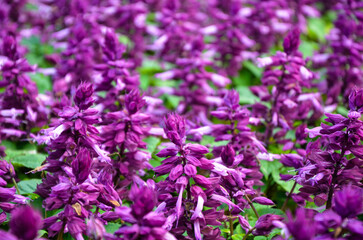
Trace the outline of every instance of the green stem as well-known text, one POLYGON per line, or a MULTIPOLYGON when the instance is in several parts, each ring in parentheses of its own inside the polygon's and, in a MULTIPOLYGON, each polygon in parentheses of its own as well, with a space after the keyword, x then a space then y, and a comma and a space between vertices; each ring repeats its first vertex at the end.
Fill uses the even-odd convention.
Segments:
POLYGON ((229 222, 230 234, 232 240, 232 238, 234 232, 233 223, 233 219, 230 215, 229 222))
POLYGON ((64 232, 65 224, 63 224, 62 228, 57 237, 57 240, 63 240, 63 236, 64 232))
POLYGON ((250 233, 251 235, 252 231, 256 228, 254 227, 250 229, 249 230, 243 238, 242 240, 246 240, 250 233))
MULTIPOLYGON (((345 147, 343 147, 341 151, 340 158, 336 163, 334 171, 332 176, 332 180, 329 188, 328 197, 326 205, 326 209, 330 209, 331 208, 333 195, 338 175, 338 171, 340 170, 341 164, 341 160, 343 159, 345 152, 345 147)), ((346 134, 346 140, 347 138, 347 132, 346 134)))
POLYGON ((20 191, 16 182, 14 178, 12 178, 12 181, 16 189, 18 194, 20 195, 20 191))
POLYGON ((293 186, 285 200, 281 209, 283 211, 285 211, 287 206, 288 201, 290 198, 297 185, 297 182, 295 181, 293 186))
POLYGON ((94 215, 97 215, 99 211, 99 207, 97 205, 94 215))
POLYGON ((248 203, 254 212, 257 218, 259 218, 259 215, 257 211, 252 202, 247 195, 246 193, 245 197, 248 202, 248 203))

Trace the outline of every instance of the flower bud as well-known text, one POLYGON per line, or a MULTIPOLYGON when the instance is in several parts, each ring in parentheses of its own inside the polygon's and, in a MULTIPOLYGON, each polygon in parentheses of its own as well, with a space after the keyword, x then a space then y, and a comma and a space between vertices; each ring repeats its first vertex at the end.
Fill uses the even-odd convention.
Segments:
POLYGON ((225 165, 228 166, 232 166, 234 162, 235 156, 235 152, 233 148, 229 143, 227 146, 223 147, 221 154, 221 158, 225 165))

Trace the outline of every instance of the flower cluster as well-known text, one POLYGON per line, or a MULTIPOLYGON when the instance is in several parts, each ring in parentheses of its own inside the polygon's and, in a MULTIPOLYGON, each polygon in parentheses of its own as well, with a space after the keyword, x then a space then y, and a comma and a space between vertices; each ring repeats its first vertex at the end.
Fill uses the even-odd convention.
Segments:
POLYGON ((288 218, 286 224, 279 221, 275 222, 275 225, 282 228, 286 239, 290 237, 294 239, 322 239, 320 238, 329 239, 337 238, 348 239, 357 239, 362 238, 363 234, 362 229, 363 225, 362 222, 357 219, 357 216, 363 212, 363 194, 362 189, 348 185, 343 188, 342 190, 337 192, 333 199, 333 208, 322 213, 318 213, 311 209, 297 208, 295 219, 290 212, 287 216, 288 218))
POLYGON ((1 138, 20 138, 29 134, 33 127, 42 127, 46 122, 46 110, 42 102, 39 101, 37 87, 27 74, 34 71, 35 67, 31 66, 18 50, 18 46, 17 39, 10 35, 3 39, 1 55, 2 53, 2 62, 0 65, 0 69, 2 76, 0 83, 0 87, 5 88, 3 92, 0 95, 1 138))
POLYGON ((139 176, 143 176, 145 168, 152 169, 152 166, 147 162, 151 157, 150 153, 139 149, 146 149, 146 143, 142 141, 144 137, 150 135, 150 127, 148 126, 151 120, 149 115, 142 112, 141 110, 147 102, 144 99, 140 94, 138 90, 135 89, 124 96, 124 109, 119 111, 111 112, 105 114, 101 134, 102 142, 108 152, 116 154, 116 158, 112 160, 112 165, 107 166, 103 171, 112 173, 115 183, 115 188, 124 188, 129 186, 134 181, 142 181, 139 176), (124 178, 121 182, 120 180, 120 175, 124 178))
POLYGON ((43 205, 46 211, 58 209, 64 209, 56 215, 49 217, 44 220, 44 226, 47 230, 50 237, 68 232, 74 237, 78 239, 82 239, 82 233, 86 228, 85 220, 91 213, 92 205, 96 205, 102 209, 108 209, 116 206, 120 206, 121 201, 115 190, 112 188, 113 184, 105 179, 99 169, 101 166, 110 164, 110 159, 107 152, 101 149, 99 145, 99 141, 98 130, 92 125, 98 122, 97 110, 89 107, 94 103, 93 94, 93 86, 87 83, 83 83, 77 90, 73 99, 75 106, 65 106, 59 114, 60 119, 57 120, 51 128, 43 130, 44 136, 40 136, 36 137, 39 143, 47 143, 49 155, 43 166, 35 171, 44 170, 48 172, 42 183, 37 188, 36 193, 44 198, 43 205), (94 174, 100 174, 96 178, 94 174))
POLYGON ((10 0, 0 2, 0 157, 0 238, 13 240, 68 239, 118 240, 122 239, 209 240, 265 238, 273 239, 362 239, 363 120, 362 57, 362 2, 352 0, 319 1, 313 0, 134 0, 130 1, 100 0, 10 0))
POLYGON ((0 236, 2 239, 17 240, 33 240, 38 239, 38 232, 42 227, 42 219, 40 213, 33 209, 29 206, 19 206, 12 212, 10 222, 9 221, 10 231, 6 232, 0 229, 0 236))
POLYGON ((11 180, 15 183, 15 177, 16 177, 14 168, 11 163, 9 163, 4 160, 0 160, 0 195, 1 193, 0 202, 0 208, 2 211, 0 214, 0 223, 2 223, 7 220, 7 216, 6 213, 13 211, 17 204, 26 204, 28 199, 22 196, 17 193, 16 194, 17 190, 15 186, 10 188, 6 187, 9 181, 11 180))
POLYGON ((304 93, 302 88, 310 88, 312 83, 311 81, 314 76, 305 66, 305 62, 301 54, 298 50, 300 39, 300 30, 295 27, 287 36, 284 40, 283 45, 284 52, 277 52, 275 56, 270 57, 258 58, 257 62, 260 67, 266 67, 261 80, 263 85, 251 87, 251 91, 263 101, 252 105, 252 115, 259 120, 256 124, 265 126, 264 135, 260 137, 266 144, 270 144, 272 140, 280 144, 285 144, 284 150, 288 150, 293 149, 294 145, 291 139, 285 139, 286 133, 290 130, 294 128, 294 122, 298 120, 305 121, 312 121, 318 119, 324 111, 321 105, 319 93, 304 93), (273 129, 281 129, 274 133, 273 129), (269 107, 262 103, 268 103, 269 107))
POLYGON ((153 209, 157 203, 157 199, 153 188, 155 188, 155 184, 153 181, 149 181, 147 186, 140 187, 140 188, 136 185, 132 186, 129 194, 129 198, 133 203, 130 208, 126 207, 118 207, 115 211, 118 216, 126 223, 133 224, 130 226, 125 225, 115 232, 116 235, 120 235, 124 237, 124 239, 156 239, 175 240, 174 236, 172 235, 163 227, 167 220, 160 211, 163 206, 159 206, 154 212, 153 209))
POLYGON ((327 38, 329 47, 323 47, 321 51, 318 54, 314 55, 312 59, 316 67, 325 67, 324 71, 321 71, 323 75, 326 70, 324 81, 321 82, 321 91, 327 95, 327 102, 328 104, 337 102, 341 93, 345 101, 348 97, 351 89, 355 86, 362 87, 363 85, 362 78, 363 74, 362 69, 363 63, 362 56, 363 52, 362 41, 362 25, 363 21, 361 13, 363 6, 359 1, 339 1, 335 6, 338 16, 334 23, 334 27, 327 38))
POLYGON ((159 201, 162 201, 165 206, 164 210, 169 220, 167 229, 171 231, 177 238, 182 238, 183 233, 187 232, 192 238, 201 239, 201 233, 211 238, 218 239, 220 235, 220 231, 206 225, 221 225, 219 221, 223 216, 223 212, 215 210, 220 205, 217 199, 213 197, 213 189, 218 183, 219 177, 207 177, 198 173, 198 169, 208 171, 214 168, 212 162, 203 156, 209 152, 208 148, 198 144, 186 143, 186 126, 185 119, 176 114, 172 114, 167 116, 164 121, 164 131, 171 143, 170 145, 160 151, 157 156, 167 158, 163 160, 161 165, 155 168, 155 172, 159 175, 163 175, 169 173, 167 179, 156 184, 156 189, 159 194, 159 201), (212 207, 209 210, 203 211, 204 206, 212 207), (177 193, 176 198, 171 194, 177 193), (192 179, 196 184, 191 184, 192 179), (192 225, 188 224, 191 220, 192 225), (183 196, 186 191, 186 197, 183 196))
POLYGON ((308 144, 304 159, 297 156, 286 155, 283 160, 286 166, 293 167, 297 170, 296 176, 284 176, 285 179, 293 179, 303 187, 299 189, 300 192, 292 198, 303 204, 305 200, 311 200, 309 195, 315 195, 314 202, 319 206, 326 204, 327 209, 331 208, 334 192, 342 186, 349 183, 359 186, 361 185, 360 181, 363 176, 361 168, 362 149, 361 138, 363 123, 360 119, 362 108, 363 90, 353 90, 349 98, 350 111, 347 118, 338 114, 330 114, 326 113, 327 119, 325 119, 330 125, 322 123, 320 127, 306 130, 311 138, 322 136, 315 141, 308 144))

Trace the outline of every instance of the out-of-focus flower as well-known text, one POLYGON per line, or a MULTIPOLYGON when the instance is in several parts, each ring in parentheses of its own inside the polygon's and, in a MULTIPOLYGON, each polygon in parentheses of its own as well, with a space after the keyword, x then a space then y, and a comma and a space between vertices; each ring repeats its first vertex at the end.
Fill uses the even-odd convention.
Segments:
POLYGON ((20 206, 16 208, 11 212, 11 218, 9 224, 10 230, 7 234, 4 230, 0 230, 0 236, 2 239, 17 240, 33 240, 37 239, 38 235, 38 231, 42 228, 42 218, 39 212, 35 210, 29 206, 20 206))
POLYGON ((332 29, 327 37, 328 43, 323 44, 330 47, 323 47, 320 52, 315 54, 312 59, 316 68, 326 68, 325 80, 320 85, 320 91, 327 95, 327 104, 337 103, 339 100, 339 96, 342 95, 345 102, 346 101, 352 88, 356 87, 363 87, 363 83, 362 79, 363 73, 362 68, 363 64, 362 53, 363 55, 362 38, 362 32, 361 28, 363 21, 361 14, 363 7, 358 1, 335 1, 335 4, 332 4, 337 14, 337 18, 334 22, 334 28, 332 29))

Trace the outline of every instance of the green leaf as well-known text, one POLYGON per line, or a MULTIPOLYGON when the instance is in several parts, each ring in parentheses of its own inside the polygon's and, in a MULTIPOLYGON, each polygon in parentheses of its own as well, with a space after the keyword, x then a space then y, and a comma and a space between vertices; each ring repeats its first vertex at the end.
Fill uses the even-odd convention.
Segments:
POLYGON ((281 229, 277 228, 273 229, 272 232, 268 235, 267 239, 269 240, 273 239, 276 235, 280 235, 281 233, 281 229))
POLYGON ((143 61, 142 66, 137 70, 142 74, 149 74, 154 75, 155 73, 162 72, 162 69, 159 62, 154 60, 147 59, 143 61))
POLYGON ((115 223, 109 222, 106 226, 105 224, 105 229, 107 233, 111 233, 112 234, 116 231, 121 227, 121 224, 117 223, 115 223))
POLYGON ((256 236, 255 235, 254 240, 265 240, 268 238, 264 236, 256 236))
POLYGON ((201 142, 201 145, 205 146, 210 145, 207 147, 222 146, 227 145, 228 143, 228 141, 215 141, 215 137, 207 135, 203 135, 201 142))
POLYGON ((151 76, 145 74, 141 74, 140 77, 140 88, 144 91, 146 91, 147 90, 149 86, 151 81, 152 81, 151 78, 151 76))
POLYGON ((38 233, 38 237, 41 237, 45 235, 46 233, 47 235, 47 231, 43 230, 39 230, 38 233))
POLYGON ((321 42, 324 42, 325 40, 325 36, 327 33, 326 25, 323 19, 321 18, 309 18, 308 21, 308 36, 312 38, 321 42))
POLYGON ((74 240, 74 239, 69 232, 67 234, 66 232, 63 236, 63 240, 74 240))
POLYGON ((29 194, 33 193, 36 189, 37 185, 41 183, 43 181, 40 179, 31 179, 27 180, 23 180, 18 183, 18 186, 21 194, 29 194))
POLYGON ((164 95, 166 99, 166 104, 169 105, 172 109, 176 109, 178 107, 179 103, 182 99, 182 97, 171 95, 164 94, 166 95, 164 95))
POLYGON ((1 142, 1 146, 2 145, 6 147, 6 150, 11 149, 16 149, 17 147, 16 148, 16 143, 8 140, 4 140, 1 142))
POLYGON ((7 155, 5 159, 15 165, 18 165, 33 169, 40 166, 46 158, 48 156, 45 154, 37 153, 33 150, 29 151, 30 150, 12 150, 10 149, 5 151, 7 155))
POLYGON ((261 166, 260 168, 262 173, 263 173, 266 178, 274 171, 278 171, 279 167, 281 166, 279 162, 277 160, 273 161, 269 161, 261 160, 260 162, 261 166))
MULTIPOLYGON (((285 191, 290 192, 294 184, 294 181, 284 181, 280 179, 280 174, 293 174, 293 173, 288 171, 291 170, 287 168, 282 165, 278 160, 273 160, 275 161, 261 161, 261 171, 264 175, 266 178, 271 174, 272 177, 275 182, 282 187, 285 191)), ((298 188, 295 188, 294 192, 298 191, 298 188)))
POLYGON ((40 38, 36 36, 32 36, 28 38, 24 38, 21 40, 21 44, 27 47, 30 51, 34 51, 37 47, 35 46, 40 45, 40 38))
POLYGON ((299 49, 303 54, 304 58, 309 57, 311 57, 313 55, 314 51, 318 49, 319 47, 319 45, 317 43, 308 41, 302 41, 299 47, 299 49))
POLYGON ((38 88, 39 93, 44 93, 47 91, 51 91, 52 89, 52 82, 50 77, 45 75, 41 73, 36 73, 34 74, 30 74, 30 78, 35 82, 38 88))
POLYGON ((119 39, 118 37, 119 42, 127 46, 130 45, 132 45, 132 41, 125 35, 119 35, 119 39))
POLYGON ((150 25, 155 22, 155 15, 156 15, 153 11, 152 13, 148 13, 147 16, 146 21, 147 25, 150 25))
POLYGON ((26 55, 26 57, 30 64, 36 64, 41 68, 45 68, 52 67, 52 63, 51 65, 47 60, 45 60, 44 56, 47 55, 54 53, 56 50, 53 46, 42 42, 41 41, 39 37, 34 35, 28 38, 23 38, 21 42, 22 45, 26 46, 29 51, 26 55))
POLYGON ((33 11, 37 11, 38 9, 37 5, 29 3, 26 3, 25 8, 26 10, 33 11))
POLYGON ((242 234, 235 234, 232 236, 232 240, 242 240, 245 234, 241 233, 242 234))
POLYGON ((259 100, 259 98, 253 94, 250 90, 248 86, 238 86, 236 90, 239 92, 240 98, 240 103, 243 104, 252 104, 259 100))
POLYGON ((148 137, 142 140, 146 143, 147 143, 147 151, 150 153, 154 153, 158 145, 160 144, 161 140, 159 138, 150 136, 151 137, 148 137))
POLYGON ((272 214, 279 215, 283 216, 285 213, 280 209, 273 207, 275 206, 270 206, 262 205, 257 203, 253 203, 256 209, 260 216, 261 215, 272 214))
MULTIPOLYGON (((338 114, 340 114, 344 116, 347 116, 349 111, 348 110, 346 107, 342 106, 338 106, 336 110, 338 114)), ((324 118, 325 120, 325 115, 324 118)))
POLYGON ((250 61, 244 61, 243 63, 243 67, 247 68, 251 73, 253 73, 254 76, 258 78, 261 78, 263 70, 263 68, 260 68, 255 65, 255 64, 250 61))

